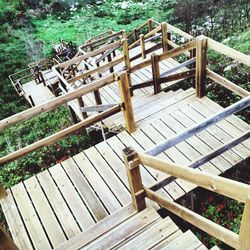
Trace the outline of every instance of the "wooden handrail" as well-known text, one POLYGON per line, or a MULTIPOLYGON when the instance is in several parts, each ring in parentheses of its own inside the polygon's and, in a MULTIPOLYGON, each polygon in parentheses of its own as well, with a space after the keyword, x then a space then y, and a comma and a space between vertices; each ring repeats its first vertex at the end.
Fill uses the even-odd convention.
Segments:
POLYGON ((242 97, 246 97, 250 95, 250 92, 242 88, 225 78, 216 73, 211 70, 207 68, 206 70, 207 72, 207 76, 212 80, 217 83, 218 83, 229 90, 230 90, 238 95, 242 97))
POLYGON ((176 27, 171 25, 172 24, 167 23, 168 28, 169 30, 174 32, 180 35, 181 36, 185 37, 186 39, 191 40, 194 38, 193 36, 187 33, 176 27))
POLYGON ((164 198, 149 189, 145 188, 145 193, 146 197, 167 209, 168 210, 181 218, 197 227, 207 233, 217 238, 228 245, 229 245, 234 248, 236 248, 238 243, 239 236, 235 233, 211 221, 192 211, 173 201, 164 199, 164 198))
POLYGON ((37 115, 47 111, 52 110, 70 101, 100 88, 106 85, 115 81, 115 75, 113 74, 101 79, 79 88, 71 92, 56 98, 52 100, 29 109, 2 120, 0 122, 0 131, 10 126, 29 119, 37 115))
POLYGON ((188 129, 177 135, 172 137, 166 141, 163 142, 158 144, 153 148, 145 152, 150 155, 155 156, 163 152, 169 148, 186 139, 198 133, 208 127, 220 121, 249 106, 250 106, 250 96, 248 96, 241 100, 228 107, 212 116, 206 119, 202 122, 188 129))
POLYGON ((225 54, 224 55, 236 60, 248 66, 250 66, 250 56, 248 55, 246 55, 236 50, 225 45, 214 40, 210 38, 206 37, 207 38, 207 42, 208 48, 210 48, 216 51, 221 54, 225 54))

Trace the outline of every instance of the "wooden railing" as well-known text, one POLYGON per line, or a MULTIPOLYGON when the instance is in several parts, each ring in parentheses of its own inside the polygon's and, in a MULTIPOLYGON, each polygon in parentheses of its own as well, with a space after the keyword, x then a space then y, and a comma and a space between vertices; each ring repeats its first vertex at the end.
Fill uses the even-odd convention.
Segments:
POLYGON ((198 133, 209 126, 241 110, 250 106, 250 95, 213 116, 201 123, 164 142, 157 145, 154 148, 142 153, 129 148, 124 149, 124 160, 126 167, 132 198, 135 207, 139 212, 146 207, 145 198, 148 198, 190 223, 234 248, 241 249, 248 249, 250 246, 250 186, 242 183, 211 174, 202 172, 196 168, 237 144, 250 137, 250 132, 245 133, 237 142, 231 142, 219 149, 208 154, 190 165, 191 167, 174 164, 155 157, 157 155, 180 142, 198 133), (217 193, 245 203, 245 207, 241 224, 241 227, 239 236, 235 233, 219 225, 186 208, 171 200, 167 200, 155 192, 174 180, 177 178, 187 181, 209 190, 217 193), (145 187, 140 173, 140 164, 155 169, 171 176, 162 180, 150 187, 145 187))

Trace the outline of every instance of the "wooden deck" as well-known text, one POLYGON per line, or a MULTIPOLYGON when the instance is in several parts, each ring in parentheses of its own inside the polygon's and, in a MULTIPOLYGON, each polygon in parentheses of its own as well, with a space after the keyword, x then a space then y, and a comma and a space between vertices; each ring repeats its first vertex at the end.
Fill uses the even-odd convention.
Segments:
MULTIPOLYGON (((137 131, 131 134, 125 131, 78 154, 9 189, 7 197, 0 201, 14 240, 21 249, 49 249, 57 247, 63 242, 83 232, 96 223, 109 215, 114 213, 131 202, 127 178, 122 156, 122 150, 127 146, 131 146, 138 150, 146 150, 210 116, 222 108, 206 97, 197 100, 194 89, 171 91, 166 93, 162 92, 155 96, 147 93, 139 93, 133 97, 135 118, 137 127, 137 131)), ((250 126, 235 116, 231 117, 188 139, 163 153, 158 157, 183 165, 187 165, 214 149, 233 139, 238 137, 250 128, 250 126)), ((219 175, 250 156, 250 138, 242 143, 220 155, 204 165, 200 169, 207 172, 219 175)), ((196 187, 186 182, 178 179, 157 192, 170 199, 176 200, 196 187)), ((146 186, 151 186, 158 180, 165 178, 165 174, 153 170, 145 169, 142 165, 141 170, 143 181, 146 186)), ((118 114, 105 122, 124 123, 118 114)), ((154 204, 148 203, 149 207, 154 204)))

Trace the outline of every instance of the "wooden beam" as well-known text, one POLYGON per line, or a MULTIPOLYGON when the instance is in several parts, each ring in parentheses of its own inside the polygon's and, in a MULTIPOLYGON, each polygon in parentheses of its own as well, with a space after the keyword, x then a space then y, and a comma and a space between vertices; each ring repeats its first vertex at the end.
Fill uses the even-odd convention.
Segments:
POLYGON ((174 32, 175 33, 179 34, 180 36, 184 37, 188 40, 192 40, 193 38, 193 36, 183 31, 178 28, 171 25, 172 24, 167 23, 168 28, 169 30, 174 32))
POLYGON ((45 138, 25 147, 7 155, 0 158, 0 163, 1 165, 12 161, 21 157, 42 147, 48 146, 49 145, 69 135, 74 132, 78 131, 80 129, 85 128, 110 116, 120 111, 121 109, 120 105, 117 105, 103 112, 87 118, 85 120, 78 123, 60 131, 52 135, 45 138))
POLYGON ((130 93, 130 89, 128 77, 128 73, 126 72, 119 74, 117 81, 118 79, 118 84, 121 100, 121 101, 123 104, 123 114, 126 126, 127 131, 130 133, 134 132, 136 129, 134 118, 132 103, 130 93))
POLYGON ((155 53, 151 54, 151 60, 152 70, 153 80, 154 90, 154 94, 156 94, 160 92, 161 90, 161 85, 159 83, 160 73, 159 60, 159 56, 154 54, 155 53))
POLYGON ((155 147, 145 152, 147 153, 147 154, 155 156, 161 153, 180 142, 185 140, 190 137, 196 134, 210 126, 220 121, 249 106, 250 106, 250 96, 248 96, 241 100, 228 107, 214 115, 206 119, 202 122, 182 132, 177 135, 172 137, 166 141, 162 143, 157 144, 155 147))
POLYGON ((153 81, 151 81, 153 80, 141 83, 134 85, 133 84, 131 88, 134 90, 142 88, 148 87, 153 85, 153 81))
POLYGON ((7 193, 4 187, 0 184, 0 199, 1 199, 7 196, 7 193))
POLYGON ((140 164, 137 160, 137 156, 135 152, 132 148, 125 148, 123 151, 123 156, 129 183, 132 198, 135 209, 139 212, 146 208, 146 206, 145 199, 143 195, 144 191, 144 187, 143 186, 142 181, 139 164, 140 164))
POLYGON ((207 40, 205 36, 200 36, 196 38, 197 43, 196 56, 196 74, 195 81, 196 95, 198 98, 202 98, 205 94, 206 90, 206 64, 207 44, 207 40))
POLYGON ((239 239, 238 244, 236 248, 238 250, 245 250, 249 249, 250 245, 250 195, 246 200, 244 209, 242 219, 240 228, 239 239))
POLYGON ((115 106, 116 105, 118 104, 107 104, 105 105, 100 105, 85 107, 81 107, 80 110, 81 108, 81 112, 101 112, 111 108, 115 106))
POLYGON ((248 55, 246 55, 236 50, 225 45, 214 40, 210 38, 207 38, 207 42, 208 48, 210 48, 218 52, 219 53, 224 54, 224 55, 232 58, 248 66, 250 66, 250 56, 248 55))
POLYGON ((248 91, 242 88, 225 78, 216 73, 211 70, 207 68, 207 75, 210 79, 228 89, 240 96, 243 97, 249 96, 250 94, 248 91))
POLYGON ((144 36, 142 33, 140 36, 140 41, 141 51, 142 59, 145 59, 146 58, 145 49, 145 45, 144 36))
MULTIPOLYGON (((162 83, 164 83, 177 80, 186 79, 192 77, 196 76, 195 75, 195 69, 193 69, 191 70, 185 71, 180 73, 172 74, 168 76, 159 78, 159 82, 162 83)), ((169 87, 165 87, 167 88, 163 89, 164 90, 169 87)))
POLYGON ((56 98, 52 100, 29 109, 2 120, 0 122, 0 131, 10 126, 18 123, 19 122, 27 120, 37 115, 47 111, 52 110, 72 100, 82 96, 91 92, 107 85, 115 81, 115 75, 113 74, 109 76, 93 82, 89 84, 79 88, 71 92, 56 98))
POLYGON ((207 233, 213 236, 234 248, 237 246, 238 236, 237 234, 211 221, 192 211, 188 209, 173 201, 164 199, 163 197, 150 190, 146 188, 145 189, 146 197, 154 201, 176 215, 207 233))
POLYGON ((168 49, 168 41, 167 28, 167 24, 168 23, 164 22, 162 23, 161 24, 162 40, 162 46, 163 52, 166 52, 168 49))
POLYGON ((5 231, 1 225, 0 226, 0 249, 3 250, 18 250, 18 248, 11 238, 10 237, 5 231))
POLYGON ((142 164, 167 174, 187 181, 209 190, 243 202, 245 202, 248 197, 250 193, 250 185, 245 184, 238 182, 222 177, 218 176, 208 173, 202 172, 199 170, 190 168, 186 166, 182 166, 172 163, 163 160, 155 157, 150 156, 144 153, 138 153, 139 160, 142 164))

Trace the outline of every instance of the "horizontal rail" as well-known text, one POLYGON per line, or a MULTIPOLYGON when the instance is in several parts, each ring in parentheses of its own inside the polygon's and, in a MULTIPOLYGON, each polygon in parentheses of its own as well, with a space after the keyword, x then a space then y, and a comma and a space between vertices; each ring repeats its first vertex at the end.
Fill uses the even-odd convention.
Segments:
POLYGON ((175 33, 179 34, 179 35, 184 37, 189 40, 193 39, 194 37, 191 35, 183 31, 178 28, 171 25, 172 24, 167 23, 167 26, 169 30, 174 32, 175 33))
POLYGON ((88 59, 89 57, 93 57, 102 53, 103 52, 105 52, 107 50, 122 44, 122 42, 120 41, 116 41, 118 42, 115 42, 100 48, 93 51, 87 53, 78 57, 74 58, 70 60, 57 65, 55 67, 63 68, 79 62, 80 61, 85 60, 83 59, 88 59))
POLYGON ((228 179, 208 173, 201 172, 200 170, 194 169, 187 167, 181 166, 173 163, 167 162, 161 159, 151 156, 147 154, 138 152, 138 158, 142 164, 162 172, 187 181, 197 185, 211 191, 218 193, 239 201, 244 202, 246 201, 250 193, 250 185, 245 184, 228 179))
POLYGON ((0 158, 0 163, 1 165, 9 162, 19 158, 38 149, 49 145, 69 135, 74 132, 78 131, 80 129, 87 127, 108 117, 111 115, 121 111, 121 105, 117 105, 105 111, 94 116, 89 117, 85 119, 85 120, 78 123, 60 131, 54 134, 36 142, 30 145, 16 151, 5 156, 0 158))
POLYGON ((173 137, 164 142, 158 144, 153 148, 145 152, 147 153, 147 154, 155 156, 163 152, 169 148, 190 137, 196 134, 210 126, 241 110, 249 106, 250 106, 250 96, 248 96, 241 100, 226 108, 220 112, 206 119, 202 122, 184 131, 176 136, 173 137))
POLYGON ((238 243, 239 236, 235 233, 215 223, 188 209, 173 201, 164 199, 164 198, 149 189, 145 188, 145 191, 146 197, 153 201, 162 206, 176 215, 195 226, 207 233, 215 237, 234 248, 236 248, 238 243))
POLYGON ((242 88, 225 78, 216 73, 211 70, 207 68, 207 75, 210 79, 226 88, 231 91, 242 97, 246 97, 250 95, 250 92, 242 88))
POLYGON ((34 117, 34 116, 50 110, 52 110, 74 99, 82 96, 93 91, 97 90, 102 87, 115 81, 115 75, 113 74, 84 86, 72 91, 72 92, 66 94, 47 102, 36 106, 32 108, 19 113, 7 118, 0 121, 0 131, 4 130, 3 129, 22 121, 28 120, 30 118, 34 117))
POLYGON ((73 83, 84 78, 94 74, 101 71, 112 67, 122 62, 123 60, 124 62, 124 57, 125 56, 121 55, 119 56, 113 61, 109 63, 107 63, 101 66, 87 71, 82 74, 68 80, 68 83, 73 83))
POLYGON ((216 51, 221 54, 225 54, 224 55, 234 59, 248 66, 250 66, 250 56, 248 55, 246 55, 236 50, 225 45, 214 40, 210 38, 206 37, 207 39, 207 44, 208 48, 210 48, 216 51))
POLYGON ((113 34, 113 31, 111 30, 107 30, 109 31, 106 31, 97 35, 92 37, 88 39, 87 39, 85 43, 89 43, 93 41, 93 40, 97 40, 98 37, 101 37, 106 36, 110 34, 113 34))

